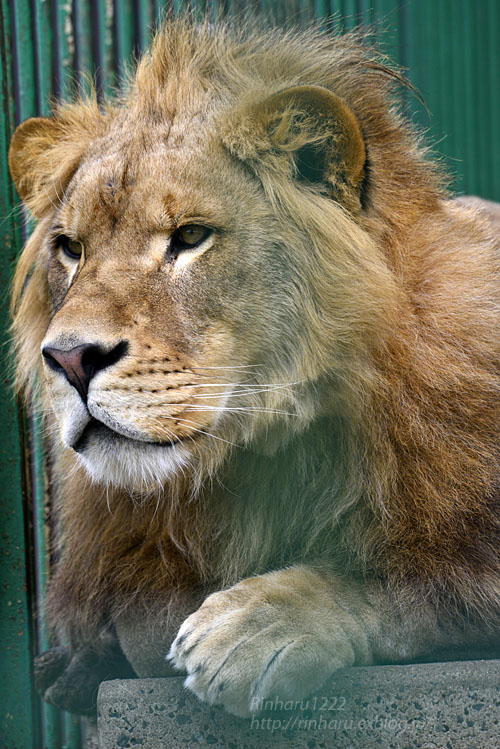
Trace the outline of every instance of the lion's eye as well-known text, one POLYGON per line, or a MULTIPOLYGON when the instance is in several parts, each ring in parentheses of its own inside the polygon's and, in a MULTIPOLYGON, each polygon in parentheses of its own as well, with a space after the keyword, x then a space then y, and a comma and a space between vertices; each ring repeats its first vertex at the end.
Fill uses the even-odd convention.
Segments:
POLYGON ((203 242, 212 232, 212 230, 202 225, 191 224, 193 225, 184 225, 175 231, 171 239, 173 247, 178 250, 193 248, 203 242))
POLYGON ((83 252, 83 245, 80 241, 76 240, 70 238, 65 235, 58 235, 55 240, 55 245, 68 257, 75 260, 80 260, 83 252))

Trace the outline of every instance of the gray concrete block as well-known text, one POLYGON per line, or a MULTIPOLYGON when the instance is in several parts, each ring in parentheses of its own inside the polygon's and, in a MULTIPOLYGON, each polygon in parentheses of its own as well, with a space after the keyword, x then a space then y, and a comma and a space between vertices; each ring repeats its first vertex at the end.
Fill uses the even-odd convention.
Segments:
POLYGON ((347 669, 339 673, 316 694, 295 705, 280 700, 278 695, 266 704, 262 712, 247 721, 229 715, 220 708, 204 705, 182 687, 182 678, 123 680, 105 682, 101 685, 98 702, 99 749, 138 747, 145 749, 177 749, 205 745, 235 749, 274 747, 278 749, 408 749, 498 749, 500 745, 500 660, 493 660, 347 669))

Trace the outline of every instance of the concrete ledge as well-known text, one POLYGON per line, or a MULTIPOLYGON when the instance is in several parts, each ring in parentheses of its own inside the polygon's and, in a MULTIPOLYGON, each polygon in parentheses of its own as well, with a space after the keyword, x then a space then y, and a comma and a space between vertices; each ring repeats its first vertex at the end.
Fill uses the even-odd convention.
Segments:
POLYGON ((234 718, 218 707, 204 705, 182 687, 182 678, 122 680, 104 682, 99 690, 98 707, 99 749, 116 749, 120 747, 141 747, 149 749, 176 749, 204 745, 242 749, 246 747, 271 747, 293 749, 405 749, 445 747, 449 749, 493 749, 500 746, 500 660, 491 660, 348 669, 340 673, 315 695, 295 706, 274 698, 263 712, 248 720, 234 718))

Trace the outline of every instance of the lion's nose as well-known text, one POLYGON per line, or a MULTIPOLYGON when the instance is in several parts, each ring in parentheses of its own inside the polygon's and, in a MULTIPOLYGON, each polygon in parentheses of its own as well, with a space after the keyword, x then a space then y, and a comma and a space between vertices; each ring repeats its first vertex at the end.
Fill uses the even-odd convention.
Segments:
POLYGON ((127 341, 121 341, 109 351, 98 344, 83 344, 68 350, 64 350, 49 346, 43 348, 42 353, 49 367, 55 371, 61 372, 72 386, 76 389, 85 403, 87 402, 88 391, 91 380, 96 373, 116 363, 127 353, 128 345, 127 341))

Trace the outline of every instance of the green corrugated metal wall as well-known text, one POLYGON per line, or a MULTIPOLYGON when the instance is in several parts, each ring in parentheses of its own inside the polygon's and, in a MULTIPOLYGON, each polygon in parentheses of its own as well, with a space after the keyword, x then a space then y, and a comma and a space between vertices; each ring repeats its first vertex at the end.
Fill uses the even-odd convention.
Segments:
MULTIPOLYGON (((447 160, 448 170, 456 176, 455 189, 500 201, 500 0, 292 0, 288 2, 203 0, 190 3, 194 11, 216 14, 249 8, 276 22, 306 23, 311 17, 324 18, 337 13, 332 28, 348 30, 359 23, 375 23, 388 53, 408 70, 408 76, 423 94, 429 113, 412 97, 405 95, 408 112, 428 131, 430 141, 447 160)), ((166 9, 177 13, 188 4, 180 0, 70 0, 0 0, 0 157, 1 161, 0 206, 1 247, 0 281, 3 292, 0 311, 2 330, 7 328, 7 291, 13 262, 28 230, 7 173, 8 143, 16 124, 31 116, 49 114, 49 99, 70 95, 75 88, 85 89, 92 77, 103 94, 120 85, 126 63, 146 45, 154 27, 166 9)), ((81 741, 78 722, 41 703, 32 691, 31 664, 33 653, 48 647, 48 635, 39 612, 46 580, 45 537, 46 488, 44 483, 42 446, 35 418, 26 420, 11 397, 10 374, 0 377, 0 400, 3 406, 3 435, 0 447, 0 511, 1 533, 0 641, 4 647, 0 688, 0 746, 19 749, 68 747, 76 749, 81 741)))

